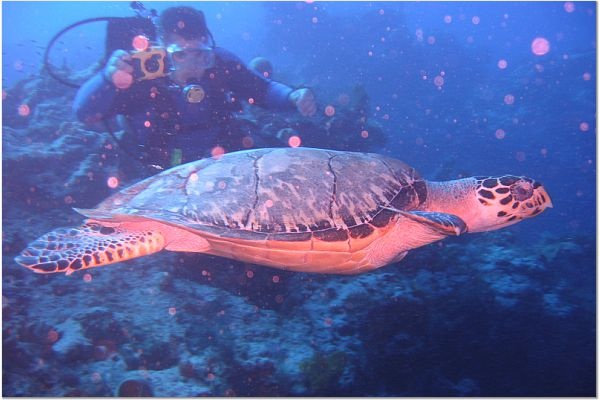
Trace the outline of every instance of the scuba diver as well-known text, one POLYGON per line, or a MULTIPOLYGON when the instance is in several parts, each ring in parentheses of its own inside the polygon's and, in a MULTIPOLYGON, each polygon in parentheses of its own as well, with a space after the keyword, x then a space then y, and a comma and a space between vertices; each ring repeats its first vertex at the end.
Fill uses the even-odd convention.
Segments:
MULTIPOLYGON (((171 7, 160 13, 158 30, 161 46, 145 48, 137 52, 118 49, 114 51, 103 68, 79 89, 73 105, 76 115, 82 122, 92 123, 121 115, 126 119, 125 134, 122 140, 131 154, 144 164, 163 169, 211 155, 211 148, 227 152, 262 146, 261 139, 236 123, 235 114, 240 112, 245 104, 257 105, 271 111, 297 111, 304 116, 313 116, 317 110, 313 92, 307 88, 296 89, 267 78, 268 74, 262 74, 244 64, 237 56, 215 44, 202 12, 190 7, 171 7)), ((143 37, 131 38, 136 49, 135 41, 144 42, 143 37)))

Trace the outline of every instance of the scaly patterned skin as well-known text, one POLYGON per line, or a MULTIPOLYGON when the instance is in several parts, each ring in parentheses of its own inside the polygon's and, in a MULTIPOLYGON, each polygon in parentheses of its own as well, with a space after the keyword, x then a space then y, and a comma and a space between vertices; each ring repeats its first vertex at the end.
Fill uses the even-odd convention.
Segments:
POLYGON ((466 223, 468 232, 478 232, 496 230, 516 223, 524 219, 536 216, 547 208, 552 207, 551 199, 541 184, 529 178, 509 175, 494 177, 485 177, 479 176, 452 181, 438 182, 427 181, 427 201, 422 205, 421 209, 428 211, 442 212, 458 216, 466 223))
POLYGON ((15 260, 21 265, 40 273, 65 272, 68 276, 75 271, 114 263, 154 253, 162 250, 165 246, 164 238, 157 232, 149 231, 125 231, 119 228, 106 227, 96 223, 88 223, 76 228, 60 228, 42 236, 28 246, 15 260))

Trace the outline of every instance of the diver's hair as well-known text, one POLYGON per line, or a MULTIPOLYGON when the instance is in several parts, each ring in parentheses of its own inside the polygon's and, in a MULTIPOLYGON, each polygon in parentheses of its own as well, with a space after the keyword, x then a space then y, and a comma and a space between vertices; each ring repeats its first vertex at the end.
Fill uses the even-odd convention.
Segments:
POLYGON ((160 16, 160 22, 159 31, 160 37, 164 39, 168 34, 176 34, 181 36, 187 40, 192 40, 210 36, 206 23, 205 17, 202 11, 197 10, 191 7, 172 7, 163 11, 160 16))

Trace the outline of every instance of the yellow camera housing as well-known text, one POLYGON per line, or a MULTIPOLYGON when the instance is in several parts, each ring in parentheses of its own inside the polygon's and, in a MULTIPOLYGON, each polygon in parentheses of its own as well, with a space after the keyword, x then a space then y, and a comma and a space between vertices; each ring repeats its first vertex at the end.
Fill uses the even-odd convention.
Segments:
POLYGON ((137 51, 131 54, 133 62, 135 79, 139 81, 156 79, 167 76, 167 64, 166 66, 167 54, 166 49, 162 47, 150 47, 144 50, 137 51))

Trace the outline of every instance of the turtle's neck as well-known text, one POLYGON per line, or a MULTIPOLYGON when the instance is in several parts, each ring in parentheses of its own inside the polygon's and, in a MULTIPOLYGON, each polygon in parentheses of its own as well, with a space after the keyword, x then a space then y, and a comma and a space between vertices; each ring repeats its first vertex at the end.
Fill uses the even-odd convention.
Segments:
POLYGON ((449 181, 436 182, 432 181, 426 181, 427 189, 427 198, 424 204, 420 208, 426 211, 447 213, 456 215, 463 219, 468 225, 470 220, 475 217, 479 207, 475 192, 477 180, 472 177, 462 179, 449 181))

